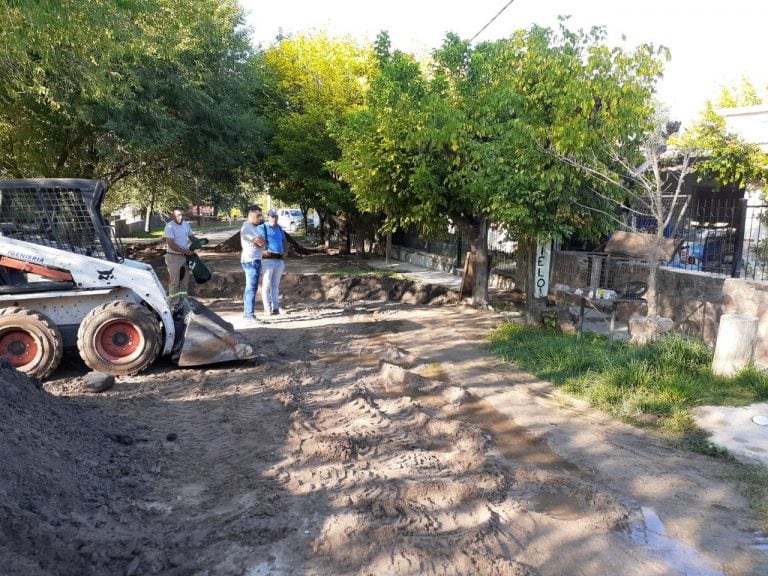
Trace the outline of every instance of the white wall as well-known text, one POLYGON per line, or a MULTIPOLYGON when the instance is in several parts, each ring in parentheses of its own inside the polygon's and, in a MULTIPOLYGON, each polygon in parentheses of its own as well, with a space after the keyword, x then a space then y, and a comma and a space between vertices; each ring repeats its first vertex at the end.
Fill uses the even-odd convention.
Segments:
POLYGON ((768 152, 768 106, 763 105, 723 109, 718 112, 726 119, 726 126, 728 130, 736 133, 748 142, 758 144, 766 152, 768 152))

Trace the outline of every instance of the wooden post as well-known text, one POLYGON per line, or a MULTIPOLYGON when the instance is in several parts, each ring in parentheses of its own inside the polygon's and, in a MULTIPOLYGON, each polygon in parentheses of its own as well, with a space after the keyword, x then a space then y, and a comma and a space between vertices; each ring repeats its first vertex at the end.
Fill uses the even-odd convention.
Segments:
POLYGON ((756 316, 733 314, 723 314, 720 319, 718 333, 712 367, 713 373, 720 376, 733 376, 753 361, 757 337, 758 320, 756 316))

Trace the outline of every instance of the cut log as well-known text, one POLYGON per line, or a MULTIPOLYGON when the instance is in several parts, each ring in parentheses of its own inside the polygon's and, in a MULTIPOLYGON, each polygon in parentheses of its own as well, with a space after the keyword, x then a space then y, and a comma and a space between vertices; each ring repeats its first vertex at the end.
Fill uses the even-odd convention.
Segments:
POLYGON ((712 368, 713 373, 720 376, 733 376, 753 361, 757 337, 758 320, 756 316, 736 314, 723 314, 720 320, 712 368))

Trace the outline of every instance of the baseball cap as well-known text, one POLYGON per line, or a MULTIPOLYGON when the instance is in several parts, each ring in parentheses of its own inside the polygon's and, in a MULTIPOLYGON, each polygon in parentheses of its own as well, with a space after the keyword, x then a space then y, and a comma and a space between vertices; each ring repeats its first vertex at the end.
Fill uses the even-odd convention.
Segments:
POLYGON ((267 212, 268 217, 277 217, 278 215, 276 211, 277 210, 271 209, 267 212))

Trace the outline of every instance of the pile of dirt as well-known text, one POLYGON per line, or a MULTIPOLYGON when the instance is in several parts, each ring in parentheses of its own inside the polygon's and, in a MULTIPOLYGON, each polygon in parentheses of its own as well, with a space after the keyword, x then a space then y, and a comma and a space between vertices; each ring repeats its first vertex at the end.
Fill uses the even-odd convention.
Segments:
MULTIPOLYGON (((46 382, 44 391, 5 364, 0 370, 0 574, 168 576, 318 575, 357 576, 375 574, 512 576, 570 574, 615 574, 659 576, 675 573, 718 575, 708 565, 734 576, 765 574, 768 563, 751 546, 755 524, 743 501, 721 482, 723 464, 658 445, 624 426, 559 404, 549 388, 491 359, 478 345, 501 320, 491 313, 458 306, 425 306, 355 301, 345 305, 318 302, 244 329, 258 346, 259 360, 183 369, 162 360, 140 375, 118 378, 114 387, 96 396, 71 372, 46 382), (665 531, 692 544, 684 549, 665 531)), ((240 314, 238 303, 224 297, 209 305, 217 313, 240 314)), ((301 290, 326 290, 315 279, 301 290)))
MULTIPOLYGON (((339 303, 367 301, 379 302, 384 301, 412 304, 430 304, 435 305, 454 304, 459 301, 458 293, 445 287, 408 280, 381 276, 364 276, 340 277, 317 274, 301 274, 285 273, 281 281, 281 292, 292 304, 314 302, 339 303)), ((190 283, 190 295, 202 298, 241 298, 244 288, 244 277, 242 273, 215 272, 210 280, 203 284, 190 283)))
POLYGON ((164 257, 166 252, 165 244, 161 239, 157 241, 125 244, 122 251, 125 257, 134 260, 147 263, 153 266, 162 265, 164 261, 164 257))
MULTIPOLYGON (((284 231, 288 242, 287 253, 288 257, 304 256, 324 252, 324 250, 319 248, 309 248, 296 241, 288 232, 284 231)), ((242 249, 239 230, 226 240, 215 247, 216 251, 222 253, 240 253, 242 249)))
POLYGON ((114 563, 126 565, 131 560, 135 544, 133 536, 116 537, 103 531, 107 525, 114 531, 131 508, 136 491, 148 481, 151 474, 148 463, 136 450, 136 445, 149 441, 145 429, 100 411, 97 402, 56 397, 41 389, 30 379, 2 361, 0 367, 0 466, 0 553, 3 574, 64 575, 90 573, 91 567, 114 563))

